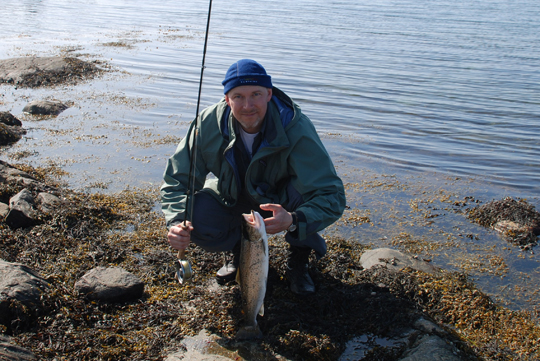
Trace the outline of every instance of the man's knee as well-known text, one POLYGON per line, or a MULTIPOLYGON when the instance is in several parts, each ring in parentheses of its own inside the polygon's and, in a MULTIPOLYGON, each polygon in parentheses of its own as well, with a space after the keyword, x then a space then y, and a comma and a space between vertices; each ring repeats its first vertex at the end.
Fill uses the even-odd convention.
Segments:
POLYGON ((214 252, 226 251, 231 250, 240 239, 241 233, 241 220, 231 209, 223 205, 212 196, 204 191, 195 193, 193 211, 192 224, 194 229, 191 233, 191 240, 196 244, 207 251, 214 252))

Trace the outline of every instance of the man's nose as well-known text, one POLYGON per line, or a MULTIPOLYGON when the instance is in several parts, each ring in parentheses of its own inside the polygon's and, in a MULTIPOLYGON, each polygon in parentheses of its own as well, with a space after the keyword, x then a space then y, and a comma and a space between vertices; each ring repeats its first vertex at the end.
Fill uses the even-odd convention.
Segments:
POLYGON ((247 98, 246 99, 244 103, 244 108, 247 108, 248 109, 252 107, 253 105, 253 101, 252 103, 251 99, 247 98))

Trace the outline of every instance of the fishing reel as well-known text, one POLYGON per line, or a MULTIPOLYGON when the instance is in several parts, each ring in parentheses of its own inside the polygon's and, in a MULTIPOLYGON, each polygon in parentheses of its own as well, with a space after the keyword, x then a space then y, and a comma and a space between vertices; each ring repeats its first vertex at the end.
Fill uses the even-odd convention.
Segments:
POLYGON ((176 274, 177 281, 181 284, 188 283, 191 279, 193 275, 193 272, 190 261, 185 258, 185 250, 180 250, 177 256, 178 260, 175 262, 176 274))

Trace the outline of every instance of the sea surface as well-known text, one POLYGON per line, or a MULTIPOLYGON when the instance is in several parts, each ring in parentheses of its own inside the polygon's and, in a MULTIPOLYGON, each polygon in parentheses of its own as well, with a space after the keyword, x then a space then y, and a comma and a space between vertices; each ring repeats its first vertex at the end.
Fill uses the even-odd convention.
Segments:
MULTIPOLYGON (((252 1, 240 0, 233 2, 213 1, 201 96, 201 109, 223 97, 221 82, 228 67, 240 58, 253 58, 265 66, 275 85, 290 95, 311 118, 345 182, 350 185, 367 180, 389 186, 383 194, 360 189, 348 201, 362 211, 382 201, 381 208, 403 210, 429 189, 432 195, 439 191, 460 199, 469 194, 483 202, 508 196, 526 199, 539 209, 540 201, 540 2, 533 0, 424 1, 400 0, 388 1, 342 0, 252 1), (409 194, 395 184, 407 184, 409 194), (405 200, 405 205, 395 206, 396 199, 405 200)), ((0 158, 12 162, 59 166, 70 173, 66 180, 72 187, 109 191, 145 185, 159 185, 167 158, 171 155, 196 112, 204 42, 209 9, 209 1, 75 0, 0 0, 0 59, 24 56, 68 55, 99 62, 110 71, 97 79, 77 85, 35 90, 0 85, 0 109, 13 112, 30 132, 16 145, 0 149, 0 158), (70 102, 71 107, 56 118, 37 120, 24 115, 21 110, 30 100, 57 99, 70 102)), ((537 285, 540 280, 540 263, 534 253, 523 253, 488 230, 469 229, 482 243, 467 244, 462 236, 459 248, 433 254, 433 262, 455 270, 467 270, 457 258, 478 250, 478 262, 492 267, 500 256, 508 272, 478 272, 471 276, 489 292, 516 309, 533 309, 538 303, 537 285), (493 256, 484 256, 491 247, 504 252, 493 256)), ((382 246, 403 224, 385 215, 370 228, 338 224, 336 231, 375 246, 382 246)), ((439 225, 439 232, 457 237, 472 225, 452 215, 439 225)), ((416 229, 415 236, 437 238, 427 231, 416 229)))

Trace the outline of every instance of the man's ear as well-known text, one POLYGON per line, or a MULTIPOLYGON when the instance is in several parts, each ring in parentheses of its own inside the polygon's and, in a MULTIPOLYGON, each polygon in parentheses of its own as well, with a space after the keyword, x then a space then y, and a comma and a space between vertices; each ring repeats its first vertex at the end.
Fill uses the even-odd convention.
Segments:
POLYGON ((226 103, 230 106, 230 102, 229 98, 227 94, 225 94, 225 99, 226 103))
POLYGON ((267 102, 269 102, 271 100, 272 96, 272 88, 267 88, 268 94, 267 98, 267 102))

